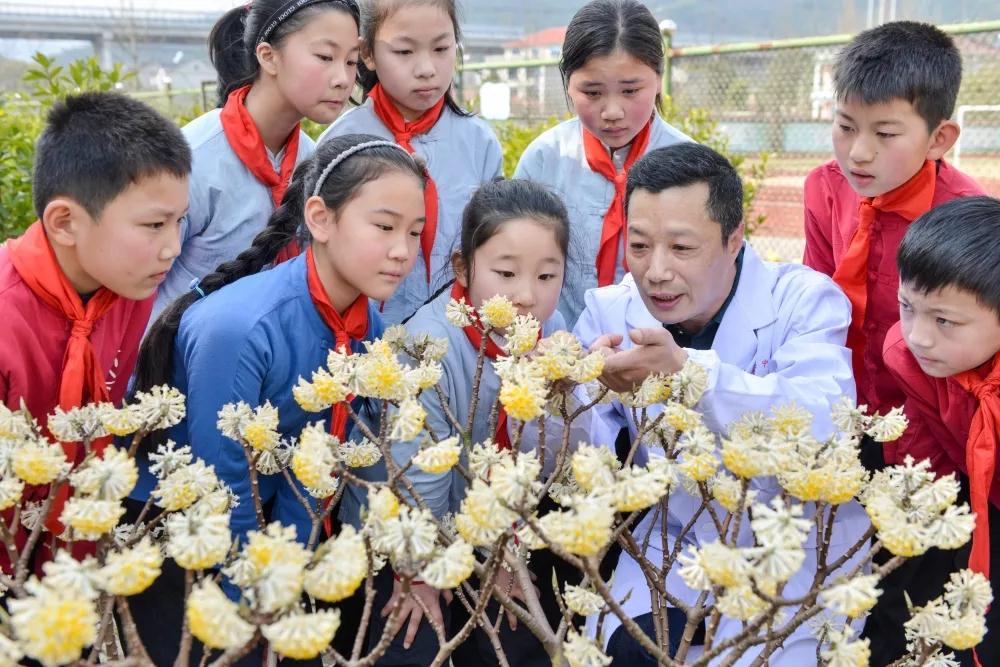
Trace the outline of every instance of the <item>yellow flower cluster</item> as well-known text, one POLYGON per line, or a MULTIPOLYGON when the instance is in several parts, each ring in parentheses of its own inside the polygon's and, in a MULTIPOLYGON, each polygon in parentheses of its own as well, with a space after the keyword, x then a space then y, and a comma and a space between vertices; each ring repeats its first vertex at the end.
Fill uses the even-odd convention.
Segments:
POLYGON ((12 471, 15 475, 26 483, 36 485, 49 484, 70 468, 62 448, 39 437, 31 437, 20 441, 10 457, 12 471))
POLYGON ((540 528, 550 540, 573 554, 581 556, 595 556, 610 540, 615 511, 603 496, 592 495, 576 498, 570 510, 560 510, 548 513, 539 520, 540 528))
POLYGON ((191 633, 207 647, 223 650, 244 645, 250 641, 254 633, 254 626, 240 617, 238 605, 228 599, 216 583, 209 577, 195 585, 186 602, 186 617, 191 633))
POLYGON ((261 627, 262 633, 269 643, 271 648, 281 655, 294 659, 303 660, 313 659, 331 643, 340 624, 340 610, 325 609, 314 613, 296 613, 288 615, 274 623, 261 627))
POLYGON ((147 589, 160 574, 163 561, 163 556, 159 547, 146 536, 134 547, 121 551, 113 551, 108 554, 102 572, 102 577, 105 582, 104 588, 108 592, 115 595, 128 596, 137 594, 147 589))
POLYGON ((200 459, 181 467, 176 467, 162 479, 153 492, 153 497, 157 500, 157 504, 168 511, 184 510, 190 507, 219 488, 219 482, 213 467, 207 465, 200 459))
POLYGON ((242 444, 246 444, 258 451, 271 451, 277 444, 280 438, 278 431, 279 418, 277 409, 268 402, 256 408, 252 408, 242 401, 235 404, 227 404, 219 411, 217 426, 222 434, 242 444))
POLYGON ((359 385, 359 394, 368 397, 393 401, 401 401, 411 394, 411 389, 406 380, 406 368, 397 357, 389 344, 381 341, 366 342, 367 354, 358 355, 355 364, 359 385))
POLYGON ((76 493, 102 500, 120 501, 132 490, 138 479, 138 470, 133 460, 124 449, 108 446, 100 457, 94 456, 87 459, 82 466, 73 473, 70 479, 76 493))
POLYGON ((472 545, 460 540, 456 540, 439 555, 428 563, 420 573, 420 578, 429 585, 439 589, 447 589, 456 588, 472 574, 475 563, 475 559, 472 545))
POLYGON ((570 667, 605 667, 611 664, 612 659, 603 653, 598 645, 591 639, 578 633, 574 630, 570 630, 567 634, 567 638, 563 644, 563 656, 570 667))
POLYGON ((79 658, 82 651, 94 641, 99 620, 94 601, 81 590, 74 587, 58 589, 32 578, 26 586, 30 595, 21 599, 12 598, 7 601, 11 623, 20 648, 24 653, 47 667, 66 664, 79 658))
POLYGON ((166 520, 168 539, 166 549, 167 555, 175 560, 179 567, 189 570, 199 570, 212 567, 223 561, 229 551, 232 541, 229 526, 229 514, 212 514, 192 510, 187 512, 171 514, 166 520))
POLYGON ((954 549, 968 541, 974 527, 974 518, 966 504, 954 505, 959 490, 952 476, 936 479, 927 460, 916 462, 908 455, 902 465, 887 468, 876 473, 860 498, 877 533, 877 537, 890 552, 899 556, 910 557, 924 553, 930 547, 954 549))
POLYGON ((493 542, 517 519, 517 515, 504 505, 497 497, 491 486, 481 479, 475 479, 460 506, 460 511, 455 517, 455 526, 458 533, 465 541, 475 546, 484 546, 493 542))
POLYGON ((423 471, 432 474, 442 474, 450 470, 458 461, 461 450, 457 436, 453 436, 420 450, 413 458, 413 464, 423 471))
POLYGON ((600 595, 593 591, 577 586, 566 584, 564 592, 564 600, 567 608, 577 614, 584 616, 589 616, 600 612, 605 606, 605 601, 600 595))
POLYGON ((244 592, 256 609, 263 613, 271 613, 285 609, 297 602, 304 584, 304 569, 311 555, 296 539, 295 526, 284 526, 274 522, 267 525, 264 531, 250 531, 247 535, 247 540, 236 562, 224 571, 244 592))
POLYGON ((125 511, 124 506, 117 500, 102 500, 84 497, 72 497, 66 502, 59 520, 65 525, 73 529, 76 539, 89 540, 96 540, 114 528, 125 511))
POLYGON ((478 309, 479 316, 484 326, 498 330, 504 330, 512 324, 517 314, 516 308, 513 305, 510 300, 503 296, 498 295, 485 300, 478 309))
POLYGON ((291 467, 298 480, 306 487, 311 496, 325 498, 333 495, 337 488, 334 473, 336 462, 333 449, 339 445, 339 441, 325 430, 322 422, 308 425, 302 430, 298 444, 291 457, 291 467))
POLYGON ((355 592, 367 575, 368 569, 368 560, 363 537, 351 525, 345 525, 340 534, 334 539, 329 540, 319 547, 313 559, 313 566, 305 573, 304 586, 307 593, 313 597, 328 602, 337 602, 350 596, 355 592))

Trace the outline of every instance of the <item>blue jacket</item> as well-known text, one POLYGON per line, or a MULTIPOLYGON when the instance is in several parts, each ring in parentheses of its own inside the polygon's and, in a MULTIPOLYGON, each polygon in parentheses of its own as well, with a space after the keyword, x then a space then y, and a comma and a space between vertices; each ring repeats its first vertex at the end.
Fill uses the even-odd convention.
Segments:
MULTIPOLYGON (((239 280, 194 303, 183 316, 174 347, 173 385, 187 396, 187 416, 169 435, 179 444, 190 444, 195 455, 214 467, 217 475, 239 498, 239 506, 232 512, 231 525, 234 535, 242 539, 248 530, 257 528, 246 459, 242 447, 220 433, 216 426, 219 410, 226 404, 244 401, 253 408, 268 401, 278 409, 281 437, 295 439, 305 425, 322 420, 329 424, 330 412, 306 413, 295 401, 291 392, 300 377, 310 378, 313 371, 326 365, 327 354, 334 344, 333 334, 320 317, 308 292, 305 255, 271 269, 239 280)), ((262 503, 273 502, 269 520, 296 526, 298 539, 305 543, 312 523, 282 474, 257 476, 262 503)), ((349 487, 341 500, 340 514, 346 521, 356 517, 364 495, 349 487)), ((145 469, 132 497, 146 500, 156 480, 145 469)), ((382 336, 383 326, 375 304, 369 306, 369 340, 382 336)), ((385 477, 382 463, 356 471, 364 476, 385 477)), ((354 352, 363 351, 362 343, 352 343, 354 352)))

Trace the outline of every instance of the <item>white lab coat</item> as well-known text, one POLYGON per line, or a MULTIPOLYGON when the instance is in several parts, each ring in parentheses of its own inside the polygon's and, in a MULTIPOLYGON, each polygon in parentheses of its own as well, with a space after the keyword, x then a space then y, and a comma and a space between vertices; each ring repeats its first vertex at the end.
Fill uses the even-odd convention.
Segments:
MULTIPOLYGON (((717 434, 725 434, 731 424, 748 411, 763 411, 793 402, 814 414, 813 433, 823 439, 834 431, 830 418, 831 406, 842 396, 856 397, 850 353, 845 343, 850 317, 850 302, 828 277, 800 265, 766 263, 746 244, 738 286, 721 322, 711 350, 687 350, 688 356, 708 369, 708 387, 695 409, 702 413, 706 425, 717 434)), ((629 330, 663 326, 647 310, 630 274, 619 284, 587 292, 586 307, 573 331, 587 346, 603 333, 619 333, 625 337, 621 347, 630 348, 629 330)), ((612 591, 619 601, 632 589, 633 593, 624 606, 632 618, 651 611, 648 588, 635 560, 623 553, 615 572, 612 591)), ((827 562, 834 560, 860 538, 869 524, 859 504, 849 503, 839 508, 827 562)), ((637 429, 627 410, 617 403, 592 409, 592 441, 612 447, 619 430, 627 426, 634 438, 637 429)), ((770 658, 769 664, 792 667, 815 663, 816 644, 805 624, 786 640, 782 649, 770 658)), ((672 494, 667 517, 668 548, 702 502, 679 490, 672 494)), ((816 566, 815 533, 806 544, 806 561, 783 589, 788 598, 808 590, 816 566)), ((704 513, 684 540, 694 546, 718 540, 718 534, 710 518, 704 513)), ((675 565, 667 579, 667 590, 689 604, 699 595, 684 584, 675 565)), ((658 512, 651 511, 632 532, 640 544, 648 533, 662 525, 658 512)), ((763 500, 778 491, 775 479, 754 480, 763 500)), ((662 559, 660 535, 654 532, 645 556, 651 560, 662 559)), ((740 623, 730 619, 718 627, 716 639, 740 632, 740 623)), ((606 642, 620 623, 612 614, 605 623, 604 638, 606 642)), ((656 453, 641 444, 636 459, 640 463, 656 453)), ((753 538, 748 525, 741 529, 741 542, 753 538)), ((750 651, 737 664, 750 664, 755 653, 750 651)))

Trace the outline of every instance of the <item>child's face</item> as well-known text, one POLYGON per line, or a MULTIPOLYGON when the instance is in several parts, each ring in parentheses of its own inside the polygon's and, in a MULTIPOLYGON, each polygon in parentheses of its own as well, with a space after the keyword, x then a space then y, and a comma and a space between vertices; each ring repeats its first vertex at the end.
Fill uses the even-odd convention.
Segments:
POLYGON ((973 293, 950 286, 929 293, 918 291, 911 284, 901 283, 898 293, 902 334, 906 343, 924 372, 928 375, 941 378, 979 367, 1000 351, 1000 320, 996 312, 980 303, 973 293))
POLYGON ((306 204, 306 221, 314 239, 314 250, 318 271, 334 306, 341 312, 355 300, 360 293, 376 300, 389 299, 414 265, 425 220, 425 206, 421 183, 414 175, 393 170, 362 186, 337 215, 327 208, 320 197, 311 197, 306 204))
MULTIPOLYGON (((342 112, 355 84, 359 54, 359 37, 356 23, 350 15, 341 11, 323 11, 315 14, 303 28, 291 34, 271 55, 271 62, 262 62, 262 67, 274 75, 276 85, 297 115, 322 124, 332 123, 342 112)), ((270 48, 263 44, 258 50, 270 48)))
POLYGON ((457 46, 452 20, 444 10, 434 4, 420 4, 401 7, 390 15, 378 29, 374 44, 366 45, 365 65, 376 72, 382 86, 406 120, 413 120, 435 105, 447 91, 452 82, 456 63, 457 46))
POLYGON ((679 187, 671 187, 656 194, 643 190, 635 190, 631 195, 628 212, 627 262, 644 302, 651 315, 664 324, 679 324, 684 330, 693 333, 701 330, 723 305, 731 290, 735 276, 735 261, 743 242, 742 226, 734 231, 726 242, 721 242, 721 225, 709 217, 706 207, 709 189, 705 182, 679 187))
POLYGON ((554 230, 531 219, 515 219, 503 223, 496 232, 474 252, 471 270, 471 286, 463 266, 456 267, 457 281, 468 289, 472 305, 477 308, 485 301, 496 295, 506 296, 514 305, 520 314, 531 314, 540 322, 545 322, 554 312, 558 303, 563 280, 565 258, 554 230))
POLYGON ((835 156, 842 171, 853 189, 861 196, 872 197, 884 194, 905 183, 918 172, 926 160, 940 158, 950 145, 940 151, 934 134, 928 131, 926 122, 915 110, 910 102, 897 98, 888 102, 876 104, 864 104, 852 99, 841 100, 838 104, 832 132, 835 156))
POLYGON ((584 127, 610 148, 615 149, 629 144, 650 119, 654 111, 656 96, 660 90, 660 77, 652 68, 624 51, 617 50, 608 56, 591 58, 582 67, 571 74, 567 83, 567 92, 584 127))
POLYGON ((180 220, 186 213, 188 202, 188 178, 163 173, 144 178, 128 187, 106 205, 96 221, 84 212, 67 226, 71 260, 63 268, 77 292, 83 294, 92 293, 102 286, 123 297, 135 300, 148 299, 165 278, 180 250, 180 220))

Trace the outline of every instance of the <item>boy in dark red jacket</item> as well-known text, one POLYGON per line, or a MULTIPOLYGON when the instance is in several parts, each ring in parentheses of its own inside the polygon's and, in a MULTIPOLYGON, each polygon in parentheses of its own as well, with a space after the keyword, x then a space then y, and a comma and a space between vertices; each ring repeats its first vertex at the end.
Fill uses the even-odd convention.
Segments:
MULTIPOLYGON (((0 249, 0 317, 5 335, 0 350, 0 401, 13 410, 23 403, 43 427, 56 406, 65 410, 92 402, 120 403, 135 363, 156 290, 179 251, 180 221, 187 207, 191 153, 177 126, 143 103, 116 93, 90 93, 70 97, 54 106, 37 144, 33 178, 33 194, 38 219, 20 238, 10 239, 0 249)), ((84 453, 73 443, 62 444, 70 463, 78 463, 84 453)), ((46 526, 60 531, 58 507, 54 507, 46 526)), ((46 489, 32 489, 32 499, 44 497, 46 489)))
MULTIPOLYGON (((995 477, 998 440, 1000 436, 1000 200, 987 197, 972 197, 951 201, 922 216, 909 229, 900 246, 898 256, 900 282, 898 296, 900 320, 887 334, 884 352, 885 365, 906 396, 905 411, 910 422, 910 450, 915 457, 928 458, 939 475, 955 471, 967 486, 976 523, 971 546, 955 553, 954 567, 968 567, 990 578, 995 602, 986 615, 987 635, 975 651, 981 665, 1000 665, 1000 615, 997 604, 1000 563, 991 563, 991 553, 1000 554, 1000 483, 995 477)), ((920 576, 946 582, 950 571, 940 568, 923 568, 920 576)), ((971 664, 971 656, 959 656, 963 664, 971 664)))

